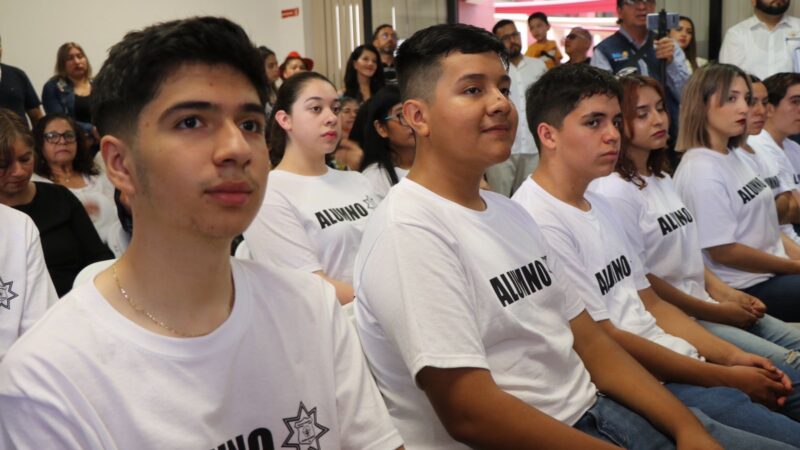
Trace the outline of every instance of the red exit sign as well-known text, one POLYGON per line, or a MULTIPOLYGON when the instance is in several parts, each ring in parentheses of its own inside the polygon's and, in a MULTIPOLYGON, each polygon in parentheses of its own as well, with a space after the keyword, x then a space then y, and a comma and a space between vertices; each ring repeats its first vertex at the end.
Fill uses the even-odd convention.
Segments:
POLYGON ((285 19, 286 18, 292 17, 299 16, 300 12, 300 8, 292 8, 288 9, 285 9, 281 10, 281 17, 285 19))

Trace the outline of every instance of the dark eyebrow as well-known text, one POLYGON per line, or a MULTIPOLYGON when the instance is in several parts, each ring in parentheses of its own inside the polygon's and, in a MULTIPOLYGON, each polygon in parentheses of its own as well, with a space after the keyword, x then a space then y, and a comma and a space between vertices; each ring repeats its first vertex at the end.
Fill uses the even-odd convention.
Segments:
POLYGON ((794 95, 788 99, 791 101, 794 101, 798 99, 800 99, 800 95, 794 95))
POLYGON ((582 119, 598 119, 607 117, 607 113, 597 112, 591 112, 582 116, 582 119))
MULTIPOLYGON (((472 74, 467 74, 460 77, 456 80, 456 84, 457 83, 465 81, 484 81, 488 77, 484 74, 478 73, 470 73, 472 74)), ((505 82, 510 82, 511 80, 510 75, 505 74, 501 77, 500 81, 505 82)))
MULTIPOLYGON (((168 108, 162 113, 161 118, 167 117, 179 111, 188 110, 217 111, 221 109, 218 105, 205 101, 187 101, 178 103, 168 108)), ((260 113, 266 115, 263 107, 256 103, 248 102, 240 105, 239 109, 245 112, 260 113)))

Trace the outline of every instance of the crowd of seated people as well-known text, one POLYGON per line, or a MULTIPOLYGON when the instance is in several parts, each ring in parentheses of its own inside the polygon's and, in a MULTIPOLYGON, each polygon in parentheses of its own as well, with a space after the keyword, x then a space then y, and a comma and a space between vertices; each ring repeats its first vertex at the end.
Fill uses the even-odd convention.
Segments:
MULTIPOLYGON (((399 45, 394 27, 383 24, 348 57, 342 81, 314 72, 314 61, 293 51, 281 62, 269 47, 255 45, 242 27, 222 17, 196 17, 164 22, 129 32, 113 47, 95 75, 81 46, 69 41, 58 49, 55 74, 41 91, 45 115, 31 98, 0 110, 0 449, 218 448, 489 449, 783 449, 800 448, 800 143, 800 75, 770 58, 770 74, 729 60, 743 27, 733 27, 719 62, 699 58, 692 19, 682 15, 677 29, 662 39, 647 30, 644 17, 655 10, 655 0, 617 0, 620 29, 586 55, 592 35, 583 28, 572 29, 567 62, 552 39, 547 15, 537 11, 527 21, 535 41, 524 53, 515 23, 500 19, 491 31, 464 24, 441 24, 419 30, 399 45), (623 48, 637 56, 626 61, 616 57, 623 48)), ((780 34, 800 25, 786 14, 789 0, 757 0, 752 18, 780 34)))

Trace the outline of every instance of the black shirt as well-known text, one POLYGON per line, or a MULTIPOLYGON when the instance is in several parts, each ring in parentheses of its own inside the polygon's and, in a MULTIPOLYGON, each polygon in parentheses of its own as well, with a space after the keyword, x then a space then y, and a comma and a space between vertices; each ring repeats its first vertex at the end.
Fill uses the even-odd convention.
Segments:
POLYGON ((21 70, 16 67, 0 64, 0 107, 10 109, 19 115, 25 123, 28 123, 26 111, 38 107, 41 103, 27 75, 21 70))
POLYGON ((75 101, 74 105, 75 109, 75 120, 80 121, 78 122, 92 123, 91 117, 90 102, 91 94, 88 96, 83 96, 75 95, 75 101))
POLYGON ((35 182, 36 193, 32 201, 25 205, 19 205, 14 208, 30 216, 39 230, 46 265, 59 297, 69 292, 76 277, 83 268, 94 262, 115 258, 113 254, 101 240, 94 227, 80 200, 65 187, 57 184, 35 182))

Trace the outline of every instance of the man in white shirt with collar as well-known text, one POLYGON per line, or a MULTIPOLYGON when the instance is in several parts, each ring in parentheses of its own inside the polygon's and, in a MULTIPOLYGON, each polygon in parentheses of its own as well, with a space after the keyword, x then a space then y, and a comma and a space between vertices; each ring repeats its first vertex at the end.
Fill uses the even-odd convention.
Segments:
POLYGON ((764 79, 776 73, 796 71, 799 67, 793 62, 794 54, 800 46, 800 18, 784 15, 790 5, 790 0, 751 0, 754 10, 753 16, 733 26, 727 31, 720 50, 719 61, 736 65, 746 71, 764 79))
POLYGON ((490 167, 486 173, 487 180, 492 190, 510 197, 517 188, 537 165, 539 157, 537 147, 524 119, 526 116, 525 93, 528 87, 537 81, 547 70, 545 63, 538 59, 525 56, 521 53, 521 43, 520 34, 512 20, 502 19, 495 24, 492 31, 503 43, 509 55, 509 67, 508 74, 511 79, 511 84, 509 97, 519 113, 520 118, 515 139, 511 151, 511 156, 503 162, 490 167))

